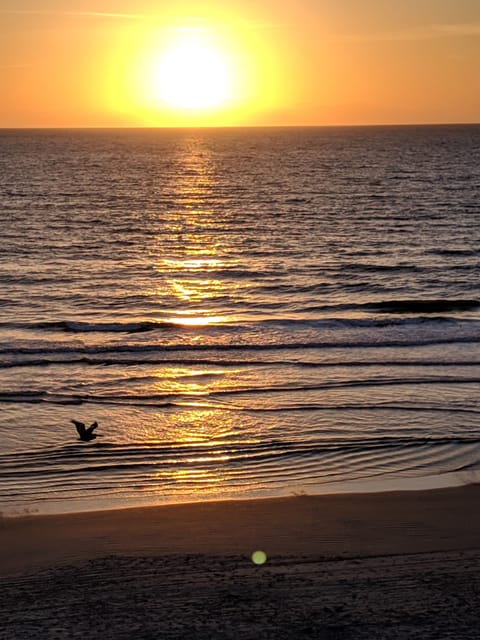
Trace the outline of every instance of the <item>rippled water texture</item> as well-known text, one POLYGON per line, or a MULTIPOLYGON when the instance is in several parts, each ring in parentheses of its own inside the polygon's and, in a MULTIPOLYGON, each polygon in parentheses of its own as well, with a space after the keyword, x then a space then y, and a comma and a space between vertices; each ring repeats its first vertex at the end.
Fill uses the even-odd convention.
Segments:
POLYGON ((480 126, 182 130, 0 131, 0 217, 1 221, 0 288, 0 504, 6 513, 58 511, 227 497, 247 497, 360 488, 363 481, 388 482, 449 474, 465 480, 476 478, 480 467, 479 392, 480 370, 480 126), (99 437, 89 444, 78 441, 71 419, 99 423, 99 437))

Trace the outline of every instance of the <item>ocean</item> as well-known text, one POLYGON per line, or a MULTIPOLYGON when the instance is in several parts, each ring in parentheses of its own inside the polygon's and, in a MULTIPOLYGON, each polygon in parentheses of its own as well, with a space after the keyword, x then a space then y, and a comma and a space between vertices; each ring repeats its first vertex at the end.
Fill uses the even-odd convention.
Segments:
POLYGON ((452 484, 479 480, 480 462, 480 125, 390 127, 86 130, 0 130, 0 479, 0 510, 6 515, 65 512, 153 504, 452 484), (92 442, 80 441, 71 420, 100 424, 92 442))

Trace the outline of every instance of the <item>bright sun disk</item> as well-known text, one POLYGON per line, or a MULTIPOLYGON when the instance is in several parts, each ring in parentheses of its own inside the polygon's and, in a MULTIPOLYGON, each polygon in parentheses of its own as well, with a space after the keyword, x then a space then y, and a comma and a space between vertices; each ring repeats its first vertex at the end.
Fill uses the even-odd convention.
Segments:
POLYGON ((218 107, 226 104, 231 97, 231 79, 233 71, 229 67, 227 54, 220 49, 208 33, 203 30, 186 29, 177 33, 176 37, 161 55, 156 70, 154 91, 159 101, 174 109, 199 111, 218 107))

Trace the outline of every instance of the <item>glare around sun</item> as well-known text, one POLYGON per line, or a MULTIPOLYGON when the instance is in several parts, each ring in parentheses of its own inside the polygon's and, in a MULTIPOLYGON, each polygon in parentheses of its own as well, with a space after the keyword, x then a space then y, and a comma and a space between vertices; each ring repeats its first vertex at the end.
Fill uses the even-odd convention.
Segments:
POLYGON ((178 20, 172 24, 152 25, 139 24, 129 28, 118 40, 105 67, 104 77, 108 79, 103 91, 111 111, 129 115, 143 126, 223 126, 247 122, 252 113, 262 111, 279 102, 276 82, 279 75, 277 71, 278 60, 272 56, 273 49, 260 31, 253 30, 248 21, 229 19, 219 16, 217 20, 188 18, 183 24, 178 20))

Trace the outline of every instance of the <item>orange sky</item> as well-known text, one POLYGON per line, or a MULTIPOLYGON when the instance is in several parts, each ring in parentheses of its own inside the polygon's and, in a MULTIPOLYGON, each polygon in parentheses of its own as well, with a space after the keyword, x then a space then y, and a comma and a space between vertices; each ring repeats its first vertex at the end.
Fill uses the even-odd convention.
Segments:
POLYGON ((227 2, 124 0, 73 1, 62 0, 3 0, 0 11, 0 66, 1 76, 0 127, 302 125, 480 122, 480 0, 405 0, 396 3, 379 0, 232 0, 227 2), (182 93, 170 85, 183 81, 182 93), (175 59, 168 69, 165 60, 175 59))

